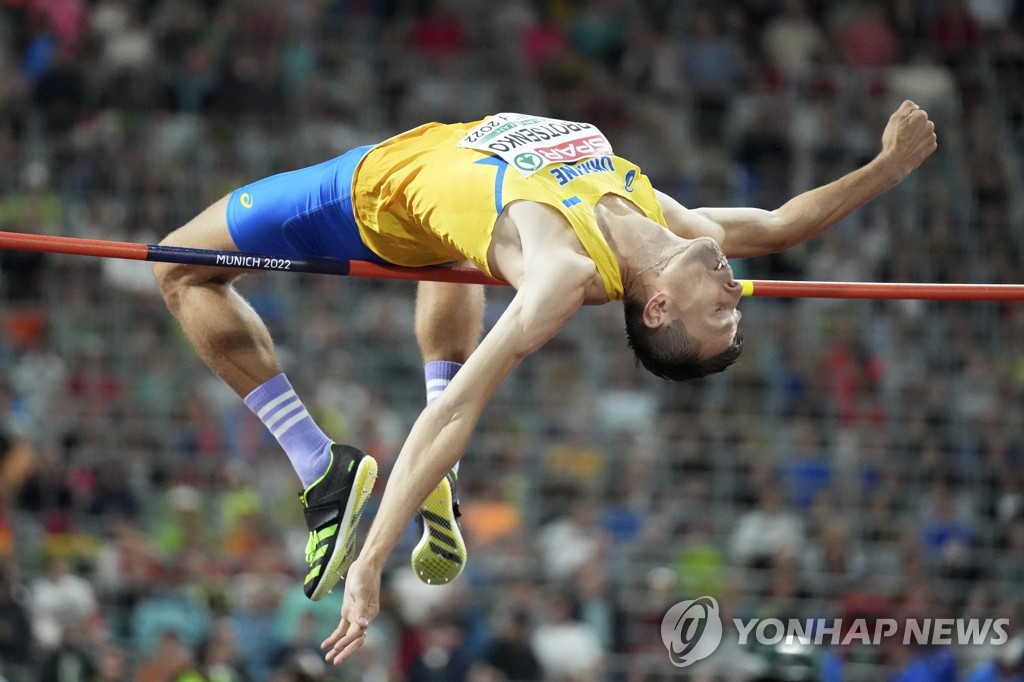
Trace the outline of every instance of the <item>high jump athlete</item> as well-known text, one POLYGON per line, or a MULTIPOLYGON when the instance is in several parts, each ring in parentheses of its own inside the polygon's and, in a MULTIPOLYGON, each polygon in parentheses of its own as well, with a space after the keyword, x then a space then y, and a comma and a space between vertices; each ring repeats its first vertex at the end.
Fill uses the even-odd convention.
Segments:
POLYGON ((359 647, 379 607, 380 579, 384 564, 407 524, 419 513, 425 530, 411 557, 415 572, 427 583, 445 583, 457 577, 466 562, 466 550, 457 521, 455 470, 481 412, 498 386, 519 363, 563 328, 581 307, 623 300, 628 340, 639 363, 660 377, 682 381, 720 371, 736 360, 742 347, 737 306, 742 293, 726 257, 752 257, 787 249, 826 230, 916 169, 937 148, 934 127, 924 111, 908 100, 889 117, 878 156, 864 166, 831 183, 802 193, 773 211, 750 208, 686 208, 654 188, 638 166, 614 154, 607 139, 591 125, 516 114, 499 114, 468 124, 429 124, 312 167, 272 176, 233 191, 163 240, 164 245, 250 252, 286 258, 325 257, 365 260, 415 267, 466 261, 513 286, 517 293, 494 327, 479 342, 483 305, 482 286, 419 283, 415 331, 426 365, 428 400, 401 451, 358 560, 353 546, 358 521, 375 479, 376 462, 356 448, 333 443, 315 423, 280 368, 267 327, 231 285, 244 271, 180 264, 153 264, 161 293, 201 358, 236 392, 275 436, 299 475, 308 529, 306 595, 319 600, 348 572, 340 625, 323 643, 329 662, 339 663, 359 647))

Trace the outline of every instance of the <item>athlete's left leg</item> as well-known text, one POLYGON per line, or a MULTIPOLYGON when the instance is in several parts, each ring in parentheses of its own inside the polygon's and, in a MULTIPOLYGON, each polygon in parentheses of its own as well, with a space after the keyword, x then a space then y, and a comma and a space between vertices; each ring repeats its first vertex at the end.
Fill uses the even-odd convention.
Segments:
MULTIPOLYGON (((432 403, 441 393, 476 347, 481 334, 484 306, 484 287, 480 285, 466 285, 432 282, 420 282, 417 291, 415 329, 417 341, 424 361, 427 402, 432 403)), ((457 520, 459 515, 456 487, 458 469, 457 465, 427 498, 420 510, 424 534, 412 553, 412 563, 415 573, 426 583, 443 584, 455 579, 464 568, 467 552, 457 520)))
MULTIPOLYGON (((305 594, 313 600, 322 599, 339 580, 354 557, 353 544, 364 505, 371 492, 377 469, 374 459, 355 448, 335 443, 316 424, 280 368, 270 333, 265 324, 232 285, 242 271, 190 265, 157 263, 152 267, 161 293, 202 360, 242 398, 245 404, 262 421, 286 453, 304 487, 301 498, 310 535, 306 556, 309 567, 304 583, 305 594)), ((259 210, 252 210, 251 189, 221 199, 185 225, 171 233, 161 243, 168 246, 237 250, 243 246, 256 253, 263 246, 273 256, 278 245, 273 238, 263 239, 255 249, 246 239, 272 233, 282 222, 275 217, 265 218, 259 210), (245 209, 246 216, 231 225, 230 211, 233 200, 245 209)), ((247 187, 260 189, 258 206, 274 207, 273 194, 280 181, 273 177, 247 187)))

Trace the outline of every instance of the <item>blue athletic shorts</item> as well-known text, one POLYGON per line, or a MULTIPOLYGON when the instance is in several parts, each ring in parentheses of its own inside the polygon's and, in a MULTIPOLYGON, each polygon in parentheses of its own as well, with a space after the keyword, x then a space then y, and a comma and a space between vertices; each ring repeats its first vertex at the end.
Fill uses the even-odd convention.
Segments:
POLYGON ((237 189, 231 194, 227 211, 227 222, 230 233, 239 251, 296 259, 312 257, 330 257, 347 260, 366 260, 381 263, 387 262, 375 254, 361 241, 355 219, 351 198, 353 175, 360 160, 373 145, 356 148, 329 161, 303 169, 274 175, 237 189))

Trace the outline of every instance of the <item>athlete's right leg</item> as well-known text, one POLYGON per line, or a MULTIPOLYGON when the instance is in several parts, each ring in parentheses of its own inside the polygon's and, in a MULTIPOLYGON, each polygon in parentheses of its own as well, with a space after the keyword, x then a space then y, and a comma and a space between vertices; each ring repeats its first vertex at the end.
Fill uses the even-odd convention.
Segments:
MULTIPOLYGON (((212 267, 159 263, 152 268, 165 301, 203 361, 235 391, 266 426, 286 452, 303 485, 302 500, 310 536, 306 558, 310 568, 305 581, 306 595, 315 600, 323 597, 338 581, 351 561, 358 522, 376 476, 376 461, 354 448, 334 444, 315 423, 282 372, 266 325, 232 285, 243 271, 212 267)), ((238 250, 227 224, 228 197, 224 197, 163 240, 163 245, 224 250, 238 250)))
MULTIPOLYGON (((477 346, 481 332, 484 307, 484 286, 431 282, 419 282, 415 313, 415 329, 417 341, 424 361, 427 398, 428 405, 436 400, 477 346)), ((463 570, 467 555, 465 544, 457 521, 459 513, 456 491, 458 464, 427 497, 420 510, 424 533, 412 553, 412 565, 416 574, 426 583, 443 584, 455 579, 463 570)))
POLYGON ((464 363, 475 349, 481 335, 484 306, 484 286, 425 281, 418 284, 415 314, 415 333, 424 362, 441 361, 464 363))

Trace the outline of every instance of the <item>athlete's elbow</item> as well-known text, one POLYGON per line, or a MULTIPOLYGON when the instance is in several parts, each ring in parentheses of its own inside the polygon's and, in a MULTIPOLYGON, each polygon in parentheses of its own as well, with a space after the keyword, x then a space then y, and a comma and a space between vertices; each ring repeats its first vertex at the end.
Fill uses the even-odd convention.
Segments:
POLYGON ((540 349, 546 341, 545 339, 526 339, 523 343, 512 349, 509 354, 509 358, 513 366, 517 366, 520 363, 527 357, 540 349))
POLYGON ((799 244, 802 240, 788 233, 772 230, 766 230, 762 237, 759 251, 761 256, 785 251, 799 244))
POLYGON ((797 244, 801 240, 797 236, 797 227, 781 219, 776 214, 769 214, 767 217, 745 226, 744 230, 735 230, 727 234, 726 243, 722 246, 730 257, 755 257, 783 251, 797 244))

